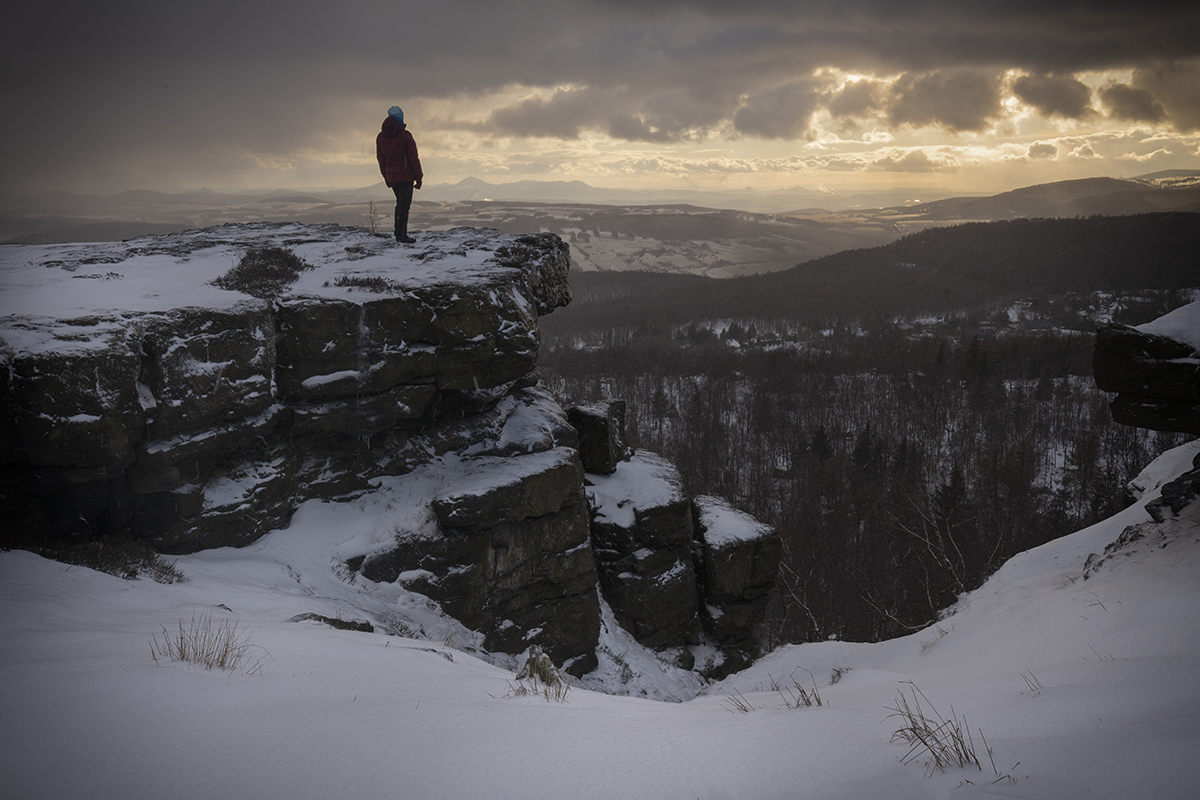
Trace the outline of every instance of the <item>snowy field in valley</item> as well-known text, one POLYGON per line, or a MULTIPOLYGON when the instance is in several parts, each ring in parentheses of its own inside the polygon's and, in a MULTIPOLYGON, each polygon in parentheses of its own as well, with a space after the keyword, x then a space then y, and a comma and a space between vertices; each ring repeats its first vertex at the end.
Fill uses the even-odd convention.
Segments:
MULTIPOLYGON (((289 525, 244 549, 212 550, 177 559, 187 581, 169 585, 118 578, 18 551, 0 552, 0 795, 13 798, 680 798, 1047 798, 1193 798, 1200 778, 1200 608, 1200 501, 1085 573, 1085 563, 1130 526, 1150 520, 1142 506, 1163 482, 1189 468, 1200 442, 1164 454, 1138 478, 1147 493, 1129 509, 1095 526, 1017 556, 934 626, 907 637, 876 644, 825 642, 787 647, 686 702, 662 702, 572 687, 562 702, 514 694, 516 664, 490 663, 472 655, 473 637, 419 598, 391 586, 349 581, 338 558, 394 531, 399 518, 421 515, 429 474, 397 478, 351 504, 307 503, 289 525), (903 722, 890 709, 917 691, 943 715, 966 721, 981 765, 934 770, 893 735, 903 722), (234 619, 253 645, 248 669, 224 672, 152 657, 152 638, 206 613, 214 623, 234 619), (292 618, 305 614, 356 619, 405 619, 420 638, 342 630, 292 618), (821 706, 793 708, 794 681, 820 694, 821 706)), ((678 675, 623 638, 608 616, 601 671, 624 668, 624 692, 662 697, 693 693, 678 675)), ((612 688, 613 675, 599 675, 590 684, 612 688)))

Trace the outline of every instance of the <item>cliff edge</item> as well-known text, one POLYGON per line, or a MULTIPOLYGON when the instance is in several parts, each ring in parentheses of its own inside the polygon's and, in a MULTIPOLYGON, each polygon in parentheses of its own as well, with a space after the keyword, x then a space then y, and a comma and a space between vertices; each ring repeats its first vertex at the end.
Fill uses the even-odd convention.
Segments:
MULTIPOLYGON (((2 545, 23 547, 67 539, 136 538, 167 554, 249 544, 286 526, 302 503, 365 501, 382 485, 409 498, 357 553, 330 547, 331 574, 368 592, 418 592, 480 636, 487 651, 516 654, 536 645, 577 676, 596 668, 603 599, 637 640, 690 670, 701 652, 707 674, 721 674, 754 656, 753 629, 762 619, 779 558, 775 532, 732 513, 712 514, 710 500, 688 501, 669 465, 659 464, 652 480, 620 480, 651 462, 625 448, 621 403, 565 408, 537 382, 538 318, 570 302, 568 247, 557 237, 463 228, 421 235, 415 247, 338 225, 253 224, 221 226, 118 243, 0 247, 0 513, 6 522, 2 545), (609 511, 637 507, 628 520, 609 511)), ((404 632, 391 611, 375 622, 404 632)))
POLYGON ((1193 302, 1147 323, 1135 327, 1117 324, 1106 325, 1098 330, 1093 362, 1095 382, 1102 391, 1118 393, 1109 406, 1116 422, 1132 426, 1200 435, 1200 302, 1193 302))

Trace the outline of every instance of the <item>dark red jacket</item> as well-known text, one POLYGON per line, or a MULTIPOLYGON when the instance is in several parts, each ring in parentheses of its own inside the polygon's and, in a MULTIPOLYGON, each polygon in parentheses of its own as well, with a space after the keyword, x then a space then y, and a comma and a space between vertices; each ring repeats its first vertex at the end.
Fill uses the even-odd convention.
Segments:
POLYGON ((381 131, 377 137, 377 159, 386 185, 421 180, 423 175, 414 138, 406 129, 404 124, 389 116, 383 122, 381 131))

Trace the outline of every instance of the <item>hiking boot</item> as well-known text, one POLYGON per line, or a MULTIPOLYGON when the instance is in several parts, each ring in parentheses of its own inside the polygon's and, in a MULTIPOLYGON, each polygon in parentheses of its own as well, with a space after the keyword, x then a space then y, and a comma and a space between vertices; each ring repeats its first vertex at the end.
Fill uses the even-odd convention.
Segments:
POLYGON ((395 240, 399 243, 410 244, 414 244, 416 240, 410 236, 404 235, 397 235, 395 240))

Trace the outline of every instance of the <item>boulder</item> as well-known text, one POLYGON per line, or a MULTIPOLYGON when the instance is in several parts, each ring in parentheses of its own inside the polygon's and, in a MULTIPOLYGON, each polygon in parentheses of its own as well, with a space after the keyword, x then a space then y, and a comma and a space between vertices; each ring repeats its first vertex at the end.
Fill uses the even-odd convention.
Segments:
POLYGON ((1144 506, 1155 522, 1160 522, 1177 516, 1200 496, 1200 453, 1193 460, 1192 469, 1161 486, 1161 495, 1144 506))
POLYGON ((700 627, 697 615, 697 589, 691 551, 693 525, 691 504, 682 491, 682 481, 674 466, 654 454, 640 453, 619 464, 610 476, 589 474, 587 494, 592 516, 591 529, 602 590, 619 622, 640 642, 648 647, 663 648, 699 643, 700 627))
POLYGON ((433 501, 432 506, 440 524, 450 528, 486 528, 502 523, 536 518, 559 510, 571 499, 581 498, 583 470, 576 451, 565 447, 527 456, 506 458, 484 457, 472 461, 470 474, 456 483, 451 490, 443 491, 433 501))
POLYGON ((719 498, 702 496, 695 499, 697 573, 704 604, 702 615, 705 629, 723 649, 737 651, 746 656, 756 656, 754 629, 764 620, 770 591, 774 587, 782 554, 782 542, 775 530, 719 498))
POLYGON ((586 472, 599 475, 612 475, 619 463, 629 458, 629 449, 626 444, 625 425, 626 403, 622 399, 605 402, 571 407, 567 411, 569 423, 579 432, 579 450, 586 472))
POLYGON ((397 581, 440 602, 445 612, 483 634, 486 648, 515 655, 538 644, 556 663, 568 663, 573 674, 581 675, 595 667, 600 615, 595 562, 589 540, 588 510, 583 495, 583 470, 575 449, 558 447, 539 453, 503 457, 487 456, 461 461, 430 505, 437 522, 437 530, 398 535, 394 548, 365 558, 360 568, 363 576, 376 581, 397 581))

